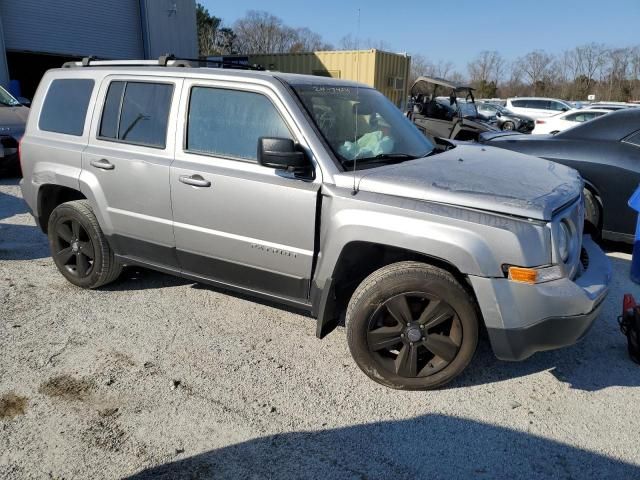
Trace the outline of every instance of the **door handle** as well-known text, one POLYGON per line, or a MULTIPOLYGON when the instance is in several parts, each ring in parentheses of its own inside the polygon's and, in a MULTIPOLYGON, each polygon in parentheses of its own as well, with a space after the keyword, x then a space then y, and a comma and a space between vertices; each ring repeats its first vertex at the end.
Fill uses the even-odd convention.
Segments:
POLYGON ((112 170, 116 167, 106 159, 101 159, 99 160, 94 160, 90 161, 90 163, 93 167, 105 170, 112 170))
POLYGON ((210 187, 212 183, 201 176, 196 174, 191 176, 187 175, 183 175, 179 177, 179 181, 185 184, 200 187, 210 187))

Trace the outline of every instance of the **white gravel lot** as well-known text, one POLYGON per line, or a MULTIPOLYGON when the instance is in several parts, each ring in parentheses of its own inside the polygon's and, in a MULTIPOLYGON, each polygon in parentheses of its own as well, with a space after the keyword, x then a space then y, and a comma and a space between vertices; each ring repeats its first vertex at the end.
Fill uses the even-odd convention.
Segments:
POLYGON ((576 346, 536 355, 523 363, 507 363, 495 360, 484 338, 474 360, 463 376, 445 389, 431 392, 398 392, 377 385, 360 372, 350 358, 343 328, 321 341, 314 338, 315 323, 310 317, 149 270, 129 269, 117 283, 96 291, 84 291, 66 282, 49 258, 46 237, 37 229, 22 200, 16 180, 0 180, 0 479, 46 478, 333 478, 380 479, 429 478, 610 478, 623 479, 640 478, 640 367, 630 361, 616 321, 624 291, 640 296, 640 288, 628 280, 629 253, 609 253, 615 271, 612 289, 601 317, 585 339, 576 346))

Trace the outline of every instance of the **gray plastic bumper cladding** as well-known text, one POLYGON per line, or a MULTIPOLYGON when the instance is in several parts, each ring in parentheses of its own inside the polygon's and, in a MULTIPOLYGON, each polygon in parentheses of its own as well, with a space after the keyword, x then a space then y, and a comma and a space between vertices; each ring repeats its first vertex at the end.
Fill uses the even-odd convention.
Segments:
POLYGON ((588 255, 589 261, 587 268, 575 279, 564 278, 549 282, 533 285, 497 278, 469 277, 474 289, 485 321, 494 353, 499 359, 516 361, 527 358, 536 352, 558 348, 575 343, 585 335, 598 315, 608 291, 611 278, 611 266, 609 260, 599 247, 586 235, 583 239, 583 247, 588 255))

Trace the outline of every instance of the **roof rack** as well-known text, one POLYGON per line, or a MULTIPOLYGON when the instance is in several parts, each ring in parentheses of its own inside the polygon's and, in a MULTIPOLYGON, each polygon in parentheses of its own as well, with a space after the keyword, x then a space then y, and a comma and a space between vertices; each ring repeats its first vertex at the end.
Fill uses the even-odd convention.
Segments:
POLYGON ((225 68, 249 70, 265 70, 261 65, 245 65, 225 60, 191 59, 178 59, 172 54, 161 55, 157 60, 99 60, 93 56, 85 57, 80 61, 75 61, 65 62, 61 68, 71 68, 95 66, 154 66, 177 67, 187 67, 191 68, 212 64, 217 68, 225 68))
POLYGON ((98 60, 93 56, 85 57, 80 61, 65 62, 61 68, 89 67, 90 66, 155 66, 178 67, 192 67, 190 61, 179 59, 172 55, 168 54, 159 57, 157 60, 98 60))

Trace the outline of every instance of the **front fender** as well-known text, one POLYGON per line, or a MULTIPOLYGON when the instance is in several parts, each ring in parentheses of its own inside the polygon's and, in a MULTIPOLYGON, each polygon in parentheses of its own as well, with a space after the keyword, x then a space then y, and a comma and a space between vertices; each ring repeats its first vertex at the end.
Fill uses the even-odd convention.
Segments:
POLYGON ((321 282, 330 277, 343 249, 351 242, 362 241, 404 249, 431 257, 436 257, 452 265, 463 274, 487 277, 503 277, 502 265, 535 266, 548 264, 550 260, 550 235, 543 222, 536 221, 465 208, 364 192, 359 192, 354 196, 325 196, 322 203, 320 242, 320 254, 315 276, 321 282))
POLYGON ((534 266, 545 265, 551 262, 550 245, 550 234, 544 222, 535 221, 464 208, 362 192, 355 194, 339 195, 337 189, 324 189, 321 217, 320 248, 313 283, 313 309, 318 317, 317 335, 320 337, 327 333, 328 325, 335 321, 334 302, 335 272, 346 248, 354 242, 364 242, 403 250, 441 261, 450 265, 463 275, 490 278, 504 278, 503 265, 534 266))

